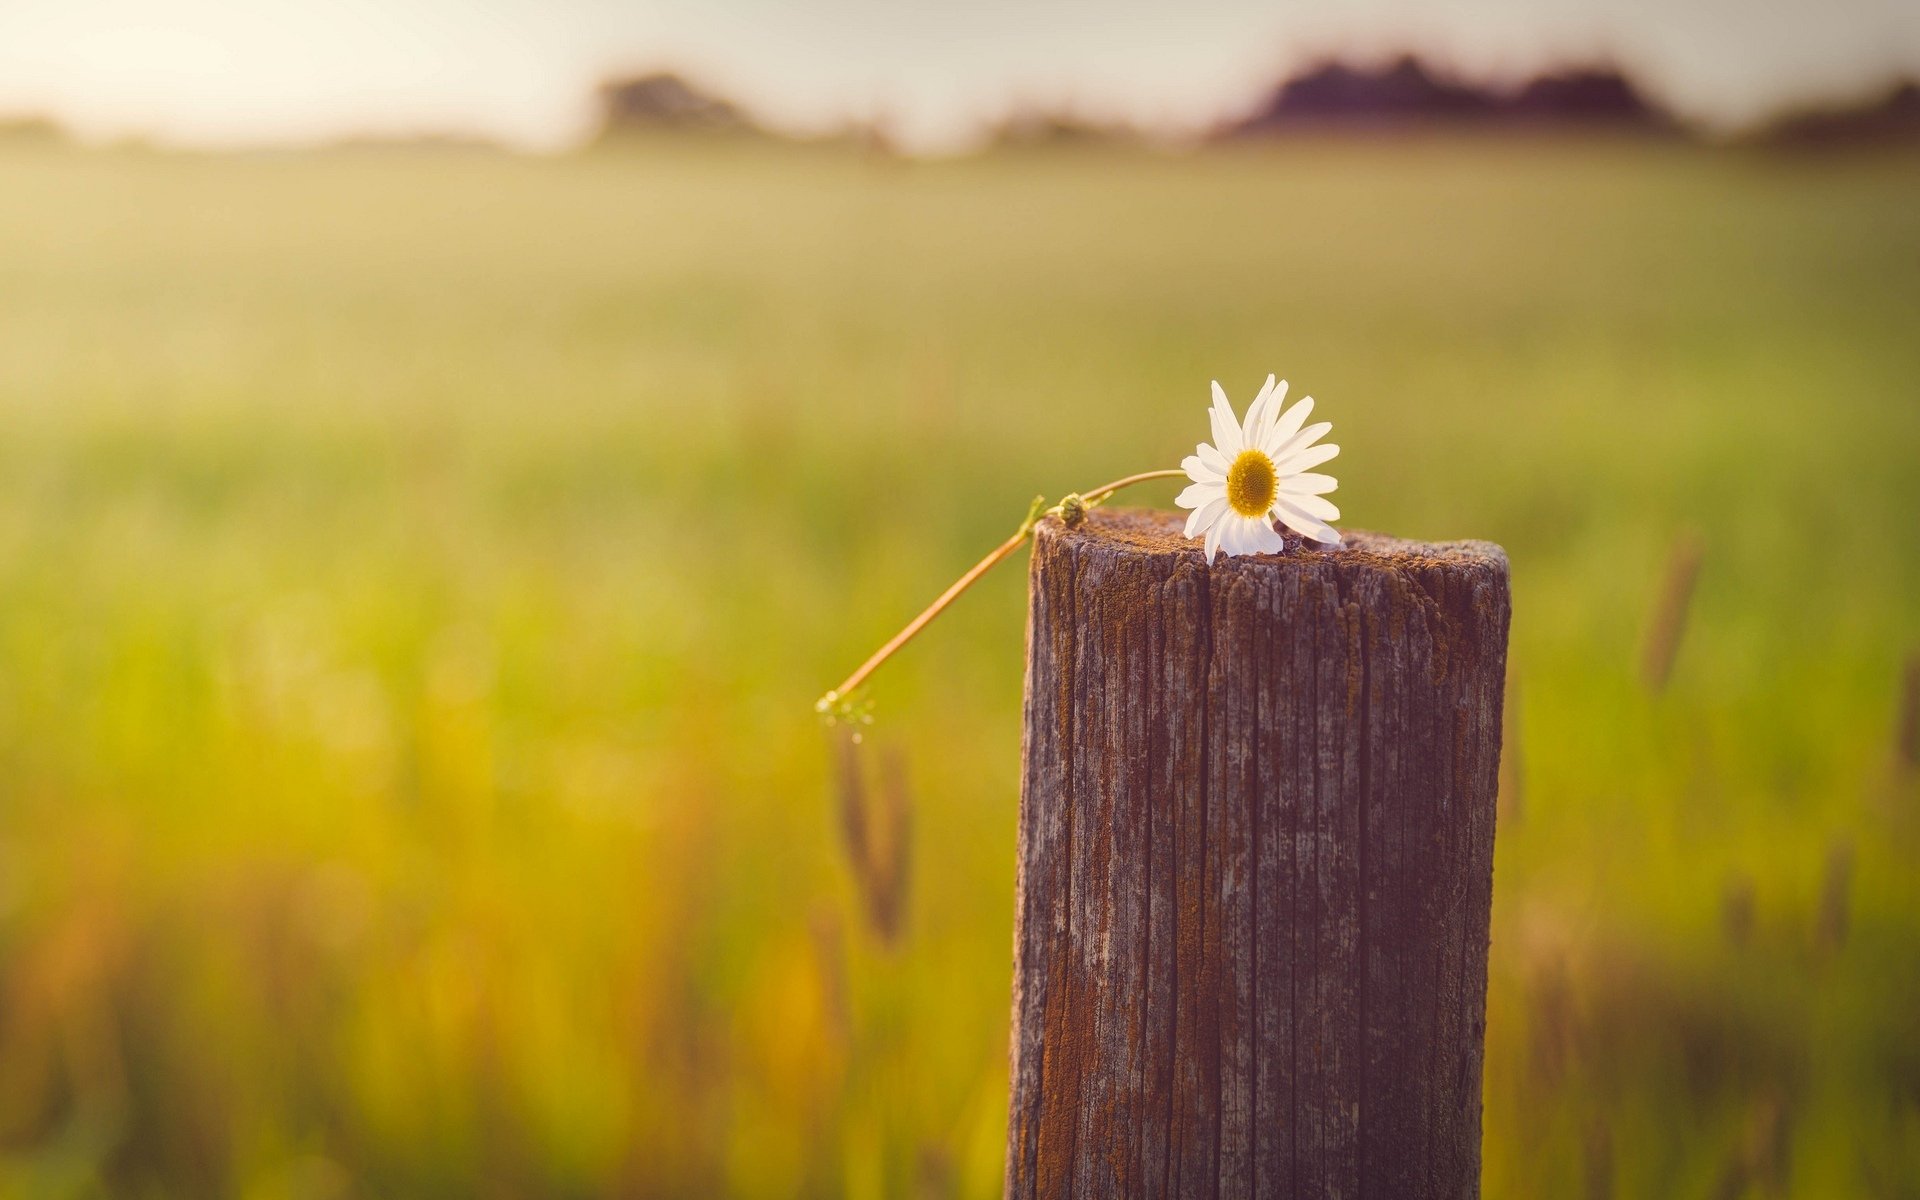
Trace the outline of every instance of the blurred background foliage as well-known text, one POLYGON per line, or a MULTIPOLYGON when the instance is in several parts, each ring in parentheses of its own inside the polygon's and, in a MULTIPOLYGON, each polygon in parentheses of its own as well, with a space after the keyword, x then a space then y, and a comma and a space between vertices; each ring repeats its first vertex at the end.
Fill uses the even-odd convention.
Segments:
POLYGON ((600 153, 530 160, 457 145, 218 157, 12 145, 0 161, 0 1195, 995 1195, 1001 1181, 1023 611, 1020 568, 1000 570, 877 679, 878 723, 855 749, 815 722, 811 700, 1018 521, 1028 499, 1179 461, 1203 435, 1208 378, 1244 398, 1274 369, 1335 420, 1346 522, 1409 536, 1493 538, 1514 562, 1511 723, 1498 838, 1486 1090, 1488 1196, 1920 1195, 1920 665, 1920 154, 1892 149, 1803 154, 1638 137, 1450 133, 1230 144, 1180 156, 1079 140, 949 162, 907 162, 859 139, 817 147, 636 133, 600 153))

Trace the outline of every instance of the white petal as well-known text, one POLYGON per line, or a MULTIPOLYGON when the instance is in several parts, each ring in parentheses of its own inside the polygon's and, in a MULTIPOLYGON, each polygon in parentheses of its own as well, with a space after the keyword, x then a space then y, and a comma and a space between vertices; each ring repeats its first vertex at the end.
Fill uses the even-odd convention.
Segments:
POLYGON ((1197 482, 1191 484, 1177 496, 1175 502, 1178 507, 1197 509, 1216 499, 1225 500, 1225 488, 1222 482, 1197 482))
POLYGON ((1261 432, 1262 441, 1269 434, 1281 417, 1285 407, 1285 399, 1288 389, 1288 380, 1279 380, 1267 406, 1264 428, 1261 432))
POLYGON ((1215 525, 1228 506, 1227 500, 1223 496, 1195 509, 1190 515, 1186 524, 1184 537, 1192 538, 1203 530, 1211 531, 1211 527, 1215 525))
POLYGON ((1251 520, 1237 514, 1228 522, 1229 530, 1221 542, 1230 555, 1249 555, 1254 552, 1254 531, 1261 524, 1256 520, 1251 520))
POLYGON ((1317 495, 1331 492, 1337 489, 1337 481, 1334 477, 1324 474, 1302 473, 1282 477, 1279 485, 1282 493, 1301 495, 1317 495))
POLYGON ((1273 513, 1288 526, 1297 532, 1321 542, 1338 542, 1338 536, 1331 528, 1316 518, 1297 508, 1286 498, 1275 503, 1273 513))
POLYGON ((1280 553, 1284 551, 1285 541, 1265 517, 1252 521, 1246 539, 1249 553, 1280 553))
POLYGON ((1197 446, 1196 456, 1200 458, 1203 464, 1216 472, 1223 480, 1231 468, 1231 460, 1210 444, 1202 443, 1197 446))
POLYGON ((1218 381, 1213 381, 1211 386, 1214 404, 1209 413, 1215 446, 1225 455, 1230 458, 1237 455, 1243 448, 1240 429, 1229 400, 1218 381))
POLYGON ((1181 462, 1182 469, 1186 471, 1188 477, 1198 483, 1206 483, 1223 484, 1226 472, 1209 467, 1198 454, 1188 456, 1181 462))
POLYGON ((1340 449, 1337 444, 1326 444, 1296 451, 1283 461, 1276 461, 1276 470, 1282 475, 1298 473, 1336 457, 1340 449))
POLYGON ((1240 553, 1236 514, 1229 514, 1218 523, 1219 535, 1218 542, 1220 553, 1227 558, 1235 557, 1240 553))
POLYGON ((1260 446, 1271 455, 1284 446, 1287 440, 1300 430, 1307 417, 1313 410, 1314 402, 1312 396, 1303 398, 1290 409, 1281 415, 1261 441, 1260 446))
POLYGON ((1220 546, 1224 523, 1216 520, 1208 529, 1205 541, 1205 553, 1207 562, 1211 565, 1220 546))
POLYGON ((1311 445, 1331 430, 1332 426, 1330 422, 1318 422, 1283 440, 1275 439, 1280 442, 1268 455, 1277 462, 1283 461, 1286 456, 1311 445))
POLYGON ((1276 502, 1283 502, 1290 506, 1325 522, 1331 522, 1339 519, 1340 514, 1338 508, 1332 503, 1317 495, 1300 495, 1283 493, 1276 502))
POLYGON ((1248 409, 1242 429, 1244 445, 1258 446, 1277 378, 1271 373, 1248 409))

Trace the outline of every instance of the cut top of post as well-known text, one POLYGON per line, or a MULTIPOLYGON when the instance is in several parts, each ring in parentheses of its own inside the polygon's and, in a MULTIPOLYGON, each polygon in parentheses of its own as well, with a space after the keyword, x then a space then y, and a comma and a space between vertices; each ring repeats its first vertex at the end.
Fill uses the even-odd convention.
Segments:
MULTIPOLYGON (((1211 571, 1253 576, 1280 571, 1307 569, 1333 569, 1340 573, 1377 571, 1399 574, 1422 574, 1435 568, 1505 580, 1510 572, 1506 554, 1497 544, 1479 540, 1423 542, 1352 529, 1342 531, 1342 544, 1330 548, 1286 531, 1287 553, 1217 557, 1211 571)), ((1049 518, 1038 525, 1035 538, 1066 543, 1078 554, 1112 555, 1118 558, 1182 558, 1199 567, 1207 567, 1202 540, 1183 536, 1185 513, 1136 508, 1100 508, 1069 529, 1059 518, 1049 518)))

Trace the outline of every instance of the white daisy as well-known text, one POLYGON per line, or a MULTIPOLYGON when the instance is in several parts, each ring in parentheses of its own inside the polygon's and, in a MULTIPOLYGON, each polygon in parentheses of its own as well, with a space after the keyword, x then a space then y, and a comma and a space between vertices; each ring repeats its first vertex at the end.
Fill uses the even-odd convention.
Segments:
POLYGON ((1339 446, 1314 444, 1332 429, 1327 421, 1304 427, 1315 401, 1307 396, 1282 414, 1287 385, 1270 375, 1241 423, 1236 421, 1228 398, 1217 381, 1212 384, 1212 444, 1202 443, 1181 464, 1193 482, 1175 501, 1180 507, 1194 509, 1184 529, 1188 538, 1204 534, 1208 563, 1222 550, 1228 555, 1280 552, 1285 544, 1273 524, 1274 519, 1318 542, 1338 544, 1340 537, 1329 523, 1339 518, 1339 510, 1322 496, 1338 487, 1335 478, 1307 470, 1337 456, 1339 446))

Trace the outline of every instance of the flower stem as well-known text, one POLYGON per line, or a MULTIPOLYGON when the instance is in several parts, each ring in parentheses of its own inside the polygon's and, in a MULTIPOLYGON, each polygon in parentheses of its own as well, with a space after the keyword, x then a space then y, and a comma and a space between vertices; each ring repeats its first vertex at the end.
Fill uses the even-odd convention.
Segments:
POLYGON ((1187 472, 1182 469, 1166 469, 1139 473, 1121 478, 1083 494, 1090 508, 1102 503, 1114 493, 1135 484, 1161 478, 1185 477, 1187 472))
POLYGON ((1080 515, 1096 507, 1124 488, 1140 483, 1162 478, 1184 477, 1184 470, 1157 470, 1128 475, 1082 494, 1071 494, 1055 505, 1042 510, 1043 499, 1037 498, 1027 517, 1014 533, 962 575, 924 610, 882 646, 839 685, 822 696, 815 704, 815 711, 831 717, 846 703, 847 699, 876 670, 990 569, 1009 556, 1027 541, 1039 520, 1048 516, 1063 516, 1072 504, 1080 515))

